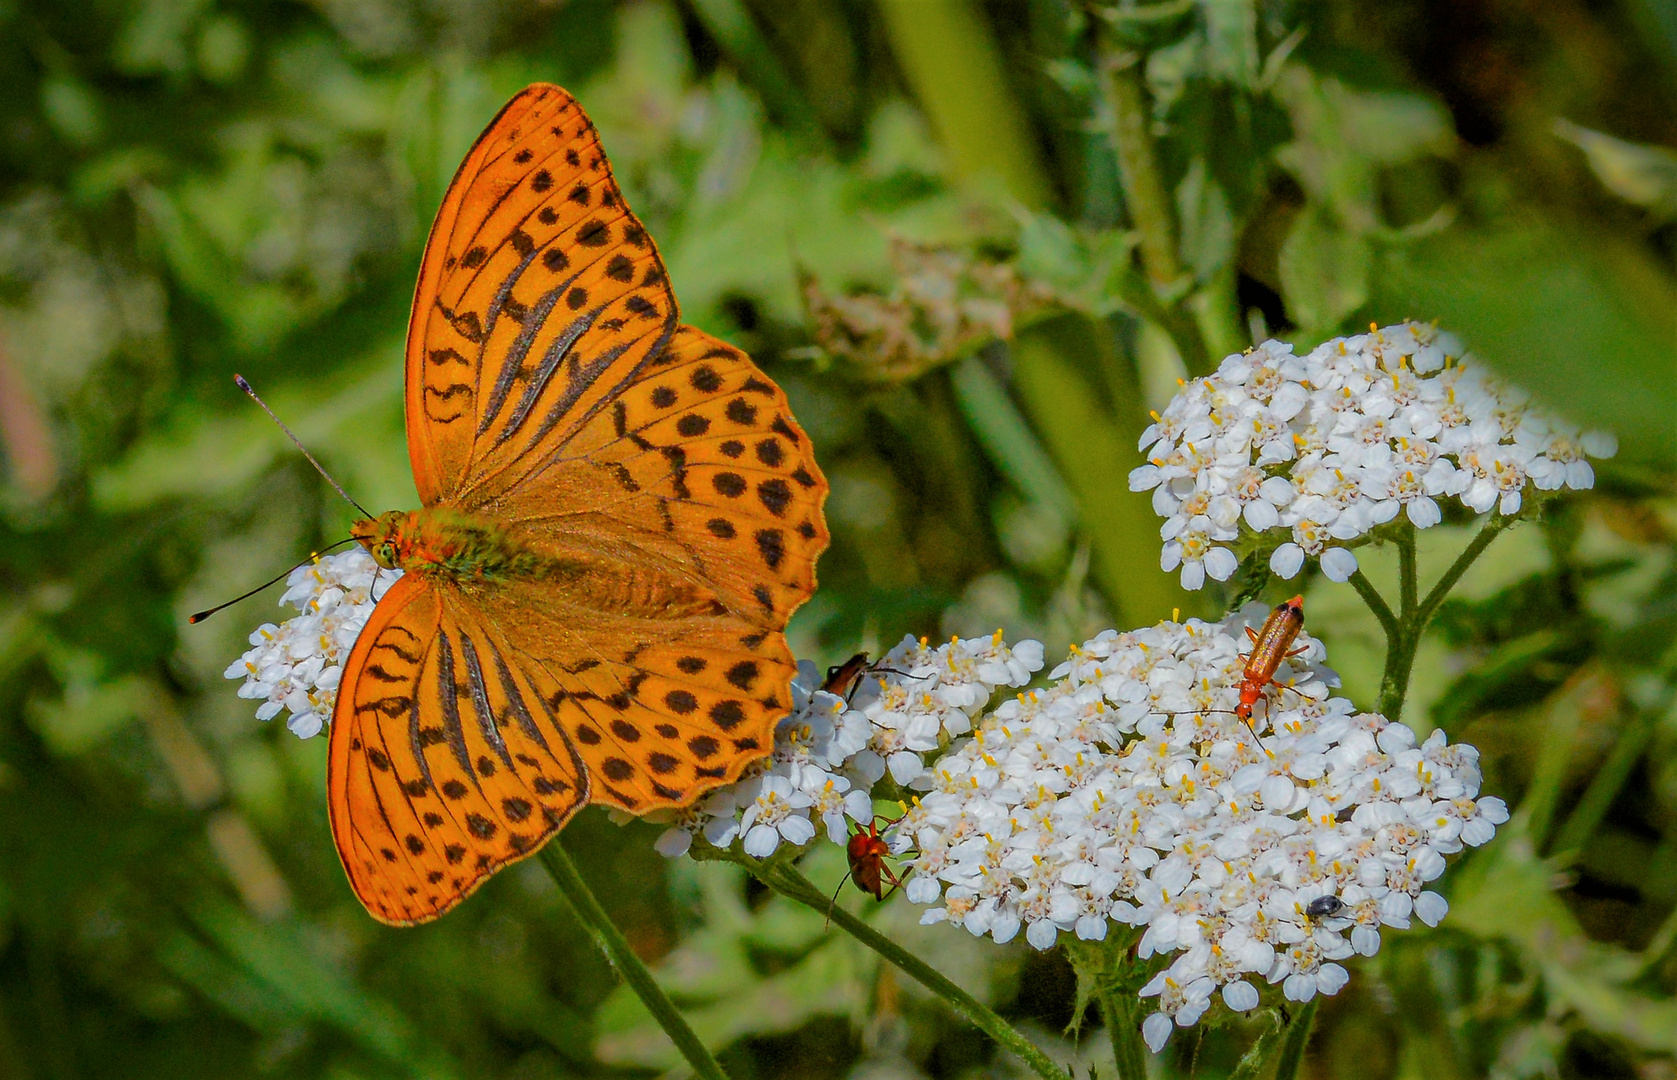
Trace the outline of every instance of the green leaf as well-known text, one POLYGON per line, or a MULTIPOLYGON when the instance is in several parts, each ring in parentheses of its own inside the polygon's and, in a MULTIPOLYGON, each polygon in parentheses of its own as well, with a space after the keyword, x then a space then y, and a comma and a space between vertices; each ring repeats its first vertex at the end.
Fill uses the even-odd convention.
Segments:
POLYGON ((1664 147, 1631 143, 1559 118, 1554 125, 1554 132, 1583 151, 1592 170, 1606 188, 1626 201, 1649 210, 1662 220, 1677 218, 1677 152, 1664 147))
POLYGON ((1575 423, 1617 432, 1626 457, 1669 465, 1677 460, 1677 335, 1672 332, 1671 312, 1677 311, 1677 284, 1636 244, 1601 230, 1587 233, 1550 222, 1518 220, 1478 229, 1460 229, 1392 252, 1377 283, 1376 308, 1383 312, 1437 320, 1505 376, 1575 423))
POLYGON ((1370 241, 1338 225, 1322 206, 1310 206, 1300 213, 1280 251, 1280 274, 1287 307, 1300 328, 1299 339, 1308 343, 1333 335, 1346 317, 1368 301, 1374 256, 1370 241))

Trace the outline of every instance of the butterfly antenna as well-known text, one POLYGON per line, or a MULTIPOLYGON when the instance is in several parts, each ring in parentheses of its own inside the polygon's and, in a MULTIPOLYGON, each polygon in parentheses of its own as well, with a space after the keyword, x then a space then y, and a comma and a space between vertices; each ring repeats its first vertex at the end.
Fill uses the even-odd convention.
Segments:
POLYGON ((235 374, 234 378, 236 385, 255 401, 287 436, 311 464, 343 498, 369 519, 375 516, 353 499, 323 467, 287 426, 257 394, 246 380, 241 375, 235 374))
POLYGON ((191 615, 188 620, 189 624, 196 624, 216 613, 256 594, 285 578, 297 568, 307 565, 322 555, 346 544, 353 542, 353 538, 346 538, 312 554, 309 558, 289 568, 268 581, 230 600, 211 608, 191 615))

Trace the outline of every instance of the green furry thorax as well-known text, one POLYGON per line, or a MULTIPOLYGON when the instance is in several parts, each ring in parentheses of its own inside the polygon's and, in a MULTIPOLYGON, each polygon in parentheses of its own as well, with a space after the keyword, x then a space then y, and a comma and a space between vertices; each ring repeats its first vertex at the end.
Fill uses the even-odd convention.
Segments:
POLYGON ((434 507, 405 512, 393 511, 356 525, 351 534, 383 565, 426 576, 462 582, 506 582, 552 577, 564 570, 551 558, 533 550, 501 522, 451 509, 434 507))

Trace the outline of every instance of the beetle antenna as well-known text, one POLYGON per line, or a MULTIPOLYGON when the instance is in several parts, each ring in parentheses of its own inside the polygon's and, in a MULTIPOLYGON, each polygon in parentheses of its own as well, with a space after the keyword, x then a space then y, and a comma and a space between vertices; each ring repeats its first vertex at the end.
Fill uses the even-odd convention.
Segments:
POLYGON ((296 569, 309 564, 323 554, 349 543, 353 542, 353 538, 346 538, 312 554, 309 558, 289 568, 268 581, 230 600, 211 608, 191 615, 188 620, 189 624, 196 624, 224 609, 256 594, 285 578, 296 569))
POLYGON ((827 932, 830 927, 833 909, 837 906, 838 897, 845 883, 850 879, 852 871, 847 870, 838 885, 829 901, 823 932, 827 932))
POLYGON ((305 447, 289 428, 256 393, 248 382, 242 375, 234 374, 235 384, 255 401, 270 417, 294 444, 310 463, 345 500, 353 506, 366 518, 370 519, 375 516, 368 511, 352 498, 348 494, 305 447))

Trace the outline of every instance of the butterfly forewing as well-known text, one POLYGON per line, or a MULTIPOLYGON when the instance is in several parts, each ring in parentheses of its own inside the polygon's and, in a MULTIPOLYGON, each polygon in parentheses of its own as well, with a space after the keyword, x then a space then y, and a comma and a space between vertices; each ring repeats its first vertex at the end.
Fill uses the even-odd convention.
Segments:
POLYGON ((433 227, 416 294, 407 350, 407 406, 410 454, 422 501, 485 501, 472 490, 529 472, 535 455, 566 439, 600 407, 620 380, 658 351, 676 326, 676 305, 654 244, 624 203, 591 123, 571 96, 556 86, 536 84, 514 98, 478 140, 457 173, 433 227))
POLYGON ((784 394, 741 351, 685 325, 652 363, 541 469, 496 498, 504 515, 559 549, 633 553, 634 560, 677 581, 701 586, 751 627, 781 629, 790 613, 814 592, 814 561, 829 540, 821 508, 828 489, 806 436, 794 421, 784 394))
POLYGON ((557 687, 447 587, 439 588, 411 575, 398 582, 379 603, 346 663, 328 770, 329 803, 339 855, 358 896, 381 921, 403 924, 431 919, 459 902, 500 866, 530 854, 588 798, 586 769, 549 707, 557 687))

